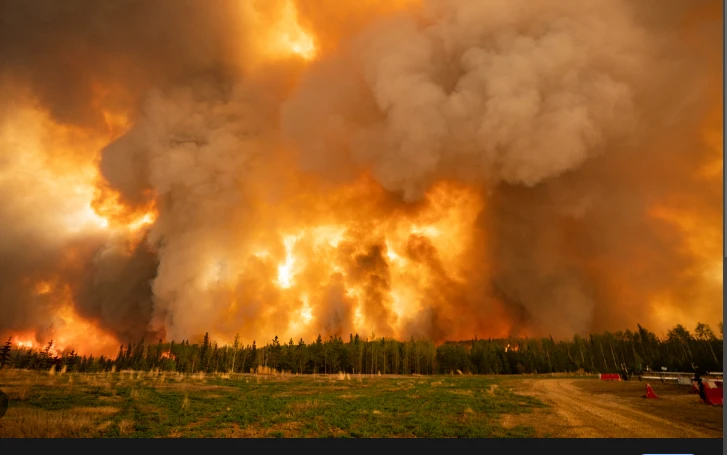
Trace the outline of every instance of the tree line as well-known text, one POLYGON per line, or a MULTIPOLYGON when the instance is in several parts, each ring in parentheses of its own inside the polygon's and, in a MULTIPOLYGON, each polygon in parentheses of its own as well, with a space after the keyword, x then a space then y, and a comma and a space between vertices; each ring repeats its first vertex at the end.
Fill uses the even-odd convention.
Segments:
POLYGON ((239 334, 232 343, 222 346, 210 341, 207 333, 200 343, 190 344, 189 340, 151 343, 144 340, 121 346, 115 358, 103 356, 79 356, 74 350, 53 355, 53 340, 42 349, 12 349, 10 339, 0 351, 0 366, 31 369, 65 368, 69 371, 88 373, 128 369, 145 371, 156 369, 163 371, 188 373, 207 372, 225 372, 244 373, 277 371, 304 374, 319 373, 384 374, 520 374, 562 372, 611 373, 627 371, 638 373, 649 370, 692 371, 694 367, 708 371, 722 371, 723 327, 720 321, 717 336, 707 324, 699 323, 692 333, 680 324, 668 331, 665 337, 659 337, 640 325, 633 331, 605 332, 584 337, 576 335, 571 340, 555 341, 552 337, 507 339, 476 339, 445 342, 439 345, 427 340, 401 341, 372 335, 365 338, 351 334, 346 342, 340 336, 320 337, 308 344, 302 340, 283 342, 276 336, 263 346, 241 344, 239 334))

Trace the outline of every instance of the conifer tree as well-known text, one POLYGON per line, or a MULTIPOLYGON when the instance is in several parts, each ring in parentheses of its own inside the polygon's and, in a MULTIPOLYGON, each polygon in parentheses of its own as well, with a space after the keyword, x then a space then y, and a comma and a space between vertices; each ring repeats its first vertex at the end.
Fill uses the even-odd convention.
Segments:
POLYGON ((12 337, 10 337, 6 342, 2 348, 0 348, 0 368, 4 367, 9 361, 10 360, 10 356, 11 344, 12 337))

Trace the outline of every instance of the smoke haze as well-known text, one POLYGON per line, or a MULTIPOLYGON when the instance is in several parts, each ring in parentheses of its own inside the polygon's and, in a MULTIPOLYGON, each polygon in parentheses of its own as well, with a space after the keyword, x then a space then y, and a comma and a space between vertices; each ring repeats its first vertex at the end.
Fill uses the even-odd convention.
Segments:
POLYGON ((358 5, 333 1, 34 1, 4 0, 0 38, 1 121, 0 126, 0 334, 42 344, 50 340, 90 352, 116 353, 119 344, 140 338, 195 339, 205 333, 225 343, 239 333, 244 340, 358 334, 435 340, 528 335, 563 337, 643 325, 660 332, 676 324, 716 323, 722 319, 722 2, 527 1, 461 0, 373 1, 358 5))

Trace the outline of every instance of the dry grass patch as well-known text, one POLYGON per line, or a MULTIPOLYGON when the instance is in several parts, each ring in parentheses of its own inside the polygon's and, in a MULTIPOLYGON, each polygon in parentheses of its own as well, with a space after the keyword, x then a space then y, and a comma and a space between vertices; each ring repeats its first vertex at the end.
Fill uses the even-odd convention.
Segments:
MULTIPOLYGON (((241 427, 237 424, 233 424, 220 428, 215 434, 216 437, 225 438, 257 438, 266 437, 266 430, 256 427, 251 426, 241 427)), ((170 435, 170 437, 181 437, 181 433, 179 436, 174 436, 170 435)))
POLYGON ((10 401, 26 401, 30 393, 31 385, 29 384, 23 384, 21 383, 16 385, 8 386, 3 385, 2 389, 7 396, 10 401))
POLYGON ((265 436, 268 437, 284 437, 286 438, 295 437, 300 434, 300 429, 303 425, 299 422, 283 422, 272 426, 266 431, 265 436))
POLYGON ((22 408, 17 408, 9 410, 0 423, 0 438, 62 438, 85 437, 91 436, 94 412, 86 411, 80 412, 76 410, 48 411, 40 409, 22 408))
POLYGON ((131 434, 134 430, 134 423, 132 420, 128 419, 122 419, 118 424, 118 428, 119 434, 123 436, 126 435, 131 434))
POLYGON ((155 383, 151 383, 147 386, 156 390, 181 391, 185 391, 191 388, 197 391, 213 391, 223 393, 227 392, 230 393, 235 393, 239 391, 236 387, 230 386, 210 385, 192 384, 184 382, 167 382, 161 383, 157 382, 155 383))
POLYGON ((103 422, 96 426, 96 430, 100 433, 104 433, 108 431, 113 425, 113 423, 111 420, 107 420, 103 422))
POLYGON ((190 401, 187 393, 185 393, 184 398, 182 402, 181 408, 186 412, 186 410, 188 410, 190 406, 190 401))
POLYGON ((203 386, 199 385, 195 385, 195 390, 206 391, 214 390, 217 391, 232 391, 236 390, 235 388, 230 386, 214 385, 205 385, 203 386))
POLYGON ((537 437, 545 437, 549 434, 552 434, 554 427, 550 417, 542 411, 532 413, 516 414, 505 414, 501 416, 499 422, 502 428, 509 430, 521 426, 530 426, 536 429, 537 437))
POLYGON ((463 390, 459 389, 454 389, 456 390, 449 390, 450 393, 458 395, 472 396, 474 392, 471 390, 467 389, 463 390))
MULTIPOLYGON (((336 427, 329 427, 329 432, 332 436, 337 437, 348 435, 348 432, 343 430, 343 429, 336 427)), ((287 435, 284 437, 288 437, 287 435)))
POLYGON ((322 407, 322 404, 316 399, 312 400, 308 400, 301 402, 297 402, 290 404, 290 408, 297 411, 303 411, 311 409, 316 409, 322 407))
POLYGON ((319 393, 318 391, 298 390, 294 391, 288 392, 281 392, 271 395, 275 398, 288 397, 303 396, 318 395, 319 393))
POLYGON ((99 407, 79 407, 73 408, 74 412, 101 415, 112 415, 119 412, 119 408, 111 406, 101 406, 99 407))

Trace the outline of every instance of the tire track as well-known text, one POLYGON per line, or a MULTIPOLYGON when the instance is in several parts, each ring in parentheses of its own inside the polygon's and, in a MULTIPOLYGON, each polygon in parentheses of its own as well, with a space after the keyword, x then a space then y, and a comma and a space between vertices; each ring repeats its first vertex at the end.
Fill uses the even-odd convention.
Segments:
POLYGON ((596 395, 584 392, 574 385, 574 379, 545 379, 522 381, 526 389, 525 394, 534 396, 552 405, 553 409, 544 417, 543 424, 554 429, 557 437, 636 438, 689 438, 722 437, 712 430, 682 422, 676 423, 662 417, 639 410, 625 403, 619 402, 617 397, 610 395, 596 395))

